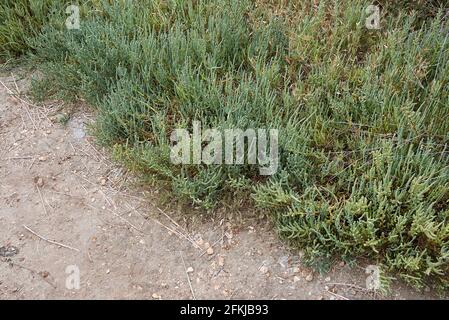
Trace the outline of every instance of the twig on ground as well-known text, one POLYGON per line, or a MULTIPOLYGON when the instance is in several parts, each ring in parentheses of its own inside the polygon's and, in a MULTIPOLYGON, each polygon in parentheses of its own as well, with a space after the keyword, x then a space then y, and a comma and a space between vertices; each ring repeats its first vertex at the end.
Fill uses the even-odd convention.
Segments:
POLYGON ((62 192, 59 192, 54 190, 50 190, 50 192, 57 194, 65 195, 65 196, 81 199, 85 199, 85 197, 79 196, 74 195, 62 192))
POLYGON ((191 282, 190 277, 187 271, 187 269, 182 252, 180 251, 181 258, 183 263, 185 273, 187 278, 191 293, 192 293, 193 300, 197 300, 196 299, 193 288, 191 282))
MULTIPOLYGON (((144 232, 129 221, 128 220, 124 218, 120 215, 113 211, 107 208, 105 208, 105 210, 110 212, 111 213, 115 216, 122 220, 132 228, 136 230, 141 233, 145 233, 144 232)), ((102 211, 102 209, 98 208, 87 203, 83 203, 86 205, 91 208, 95 210, 102 211)))
POLYGON ((70 143, 70 144, 72 148, 74 151, 75 153, 75 149, 76 150, 80 151, 90 158, 92 158, 96 160, 97 162, 101 162, 99 158, 95 155, 87 153, 87 152, 80 148, 75 148, 71 142, 70 143))
MULTIPOLYGON (((216 246, 219 242, 223 241, 223 240, 225 236, 228 237, 224 234, 222 234, 222 236, 212 244, 210 248, 214 248, 214 246, 216 246)), ((201 257, 206 254, 208 249, 204 250, 200 255, 200 257, 201 257)))
POLYGON ((109 197, 99 188, 98 190, 104 198, 106 202, 107 202, 109 206, 113 206, 116 211, 117 209, 117 207, 114 201, 109 197))
MULTIPOLYGON (((154 207, 166 217, 174 226, 174 228, 171 228, 162 223, 158 220, 155 218, 148 216, 146 217, 150 218, 158 224, 177 236, 182 239, 184 239, 190 242, 196 249, 201 250, 201 249, 197 243, 189 236, 187 231, 180 226, 180 225, 161 209, 154 205, 155 204, 150 204, 154 207)), ((137 209, 128 204, 127 204, 132 210, 136 212, 143 217, 145 217, 144 215, 140 213, 137 209)), ((138 200, 145 201, 142 199, 137 197, 131 196, 131 198, 137 198, 138 200)), ((122 194, 121 191, 120 194, 122 194)))
POLYGON ((1 161, 14 160, 30 159, 34 158, 31 156, 18 156, 16 157, 12 157, 4 158, 0 159, 1 161))
MULTIPOLYGON (((16 90, 17 93, 16 94, 14 97, 18 99, 22 102, 29 106, 34 107, 36 107, 36 105, 28 101, 32 101, 31 100, 26 94, 22 95, 26 98, 26 100, 19 97, 23 94, 22 93, 17 84, 16 78, 14 74, 12 73, 11 72, 11 76, 13 80, 16 90)), ((39 107, 41 108, 35 108, 36 112, 37 110, 37 115, 40 121, 41 119, 41 118, 38 113, 42 113, 45 118, 49 121, 50 125, 52 124, 52 121, 49 119, 47 114, 43 112, 43 108, 48 114, 47 108, 44 106, 39 107)))
POLYGON ((25 225, 22 226, 25 228, 25 229, 39 238, 45 241, 50 243, 61 247, 79 252, 80 252, 80 250, 76 248, 66 245, 63 244, 55 241, 50 240, 38 234, 34 231, 25 225))
POLYGON ((18 93, 20 96, 21 92, 17 84, 15 77, 13 73, 11 73, 11 75, 13 79, 14 84, 16 88, 17 93, 18 93))
POLYGON ((4 262, 6 262, 10 264, 11 266, 15 266, 28 271, 35 275, 37 275, 41 277, 41 278, 55 289, 58 287, 54 284, 55 283, 50 282, 50 280, 40 272, 38 272, 28 267, 12 261, 10 260, 8 260, 4 262))
POLYGON ((98 192, 103 196, 105 200, 110 206, 114 206, 115 209, 117 209, 117 207, 114 201, 103 192, 98 184, 95 183, 80 175, 74 174, 84 180, 90 184, 98 188, 98 192))
POLYGON ((38 185, 36 185, 37 190, 41 200, 42 206, 46 215, 48 215, 48 212, 46 208, 44 199, 43 198, 42 194, 38 185))
POLYGON ((341 286, 345 286, 360 290, 360 291, 367 292, 371 292, 371 290, 352 284, 342 283, 328 283, 328 285, 341 286))
POLYGON ((37 127, 29 111, 28 106, 30 103, 19 97, 18 94, 16 94, 9 88, 0 80, 0 84, 1 84, 5 87, 9 94, 11 96, 23 103, 25 104, 24 107, 25 110, 35 130, 37 130, 37 127))
POLYGON ((332 292, 328 290, 326 290, 326 294, 327 293, 342 300, 351 300, 348 298, 343 296, 332 292))
POLYGON ((111 164, 111 163, 101 152, 97 150, 93 144, 87 139, 85 139, 85 142, 94 150, 98 157, 101 161, 107 163, 107 164, 111 164))
POLYGON ((36 160, 36 157, 34 157, 33 160, 28 168, 28 171, 31 170, 31 169, 33 166, 36 160))
POLYGON ((188 237, 191 242, 194 243, 196 248, 200 249, 199 247, 191 237, 190 238, 188 231, 183 228, 172 218, 165 212, 157 206, 152 203, 150 204, 154 207, 168 219, 178 228, 183 231, 186 236, 187 237, 188 237))
POLYGON ((158 224, 166 229, 172 233, 173 233, 179 237, 179 238, 184 239, 190 242, 196 249, 200 249, 198 245, 192 240, 188 237, 182 233, 176 230, 172 229, 161 223, 161 222, 154 218, 150 218, 158 224))
POLYGON ((120 215, 115 212, 114 211, 107 208, 105 209, 110 212, 128 224, 133 228, 139 232, 141 233, 145 233, 143 231, 134 225, 126 219, 124 218, 120 215))

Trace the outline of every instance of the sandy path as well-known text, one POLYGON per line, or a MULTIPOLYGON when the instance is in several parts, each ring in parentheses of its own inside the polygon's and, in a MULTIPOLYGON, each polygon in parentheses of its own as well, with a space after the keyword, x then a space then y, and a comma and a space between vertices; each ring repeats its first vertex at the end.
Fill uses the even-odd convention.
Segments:
MULTIPOLYGON (((332 283, 354 284, 364 288, 366 276, 362 267, 350 270, 348 266, 337 265, 329 275, 320 276, 301 266, 300 257, 289 252, 269 228, 249 220, 244 223, 211 220, 187 229, 179 213, 156 209, 157 193, 153 191, 129 191, 135 179, 123 169, 112 163, 94 143, 85 128, 93 119, 87 112, 77 112, 65 126, 52 119, 63 111, 56 111, 61 104, 56 102, 37 107, 29 105, 11 96, 7 89, 0 83, 0 247, 15 247, 19 252, 10 257, 0 257, 0 299, 59 299, 63 298, 86 299, 192 299, 194 295, 198 299, 315 299, 372 298, 371 294, 356 288, 332 283), (44 238, 76 249, 65 248, 41 239, 30 231, 44 238), (76 274, 79 269, 80 288, 76 289, 76 274), (207 242, 214 248, 206 253, 207 242)), ((15 82, 13 76, 2 76, 0 80, 11 90, 25 92, 29 81, 25 79, 15 82)), ((405 287, 395 287, 393 298, 431 298, 430 294, 420 295, 405 287)))

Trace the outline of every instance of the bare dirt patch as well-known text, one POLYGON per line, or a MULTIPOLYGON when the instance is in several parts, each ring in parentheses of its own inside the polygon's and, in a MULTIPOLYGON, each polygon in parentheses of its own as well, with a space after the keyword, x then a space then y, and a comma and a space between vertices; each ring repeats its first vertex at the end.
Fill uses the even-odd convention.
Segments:
MULTIPOLYGON (((94 120, 88 111, 79 111, 72 116, 66 125, 61 124, 61 104, 56 102, 40 106, 32 105, 23 94, 27 89, 29 79, 17 80, 12 75, 0 77, 0 94, 0 248, 0 295, 0 299, 267 299, 361 299, 384 298, 365 289, 366 274, 363 266, 352 268, 338 262, 329 274, 319 275, 301 265, 301 253, 289 251, 276 236, 270 227, 249 219, 243 223, 230 220, 215 221, 211 218, 203 224, 188 227, 179 217, 183 214, 158 207, 157 190, 143 190, 134 186, 134 177, 108 159, 107 154, 97 147, 86 129, 94 120), (80 270, 80 289, 67 289, 66 282, 71 270, 72 265, 80 270)), ((390 298, 401 299, 416 299, 436 298, 430 293, 419 294, 407 287, 396 285, 390 298)))

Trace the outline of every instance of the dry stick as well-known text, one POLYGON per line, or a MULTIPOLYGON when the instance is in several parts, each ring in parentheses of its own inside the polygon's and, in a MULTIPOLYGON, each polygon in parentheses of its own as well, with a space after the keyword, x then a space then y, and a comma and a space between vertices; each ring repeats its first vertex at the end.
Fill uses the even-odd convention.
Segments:
MULTIPOLYGON (((21 98, 20 97, 22 94, 17 84, 15 77, 13 73, 11 73, 16 90, 16 95, 14 95, 14 97, 27 105, 31 106, 32 107, 36 107, 36 106, 28 101, 21 98), (16 96, 17 94, 17 98, 16 96)), ((29 99, 26 95, 24 96, 28 99, 29 99)), ((41 120, 39 116, 38 115, 40 121, 41 120)), ((47 116, 46 118, 49 120, 47 116)), ((13 91, 11 90, 10 90, 11 92, 13 91)), ((37 109, 38 111, 40 110, 38 109, 37 109)), ((27 111, 28 113, 28 110, 27 111)))
POLYGON ((120 194, 126 197, 135 199, 140 201, 143 202, 147 203, 148 201, 149 200, 141 197, 140 197, 128 194, 121 191, 116 190, 118 191, 116 193, 120 194))
POLYGON ((187 271, 187 269, 183 256, 182 252, 180 250, 180 253, 184 268, 185 272, 187 278, 191 293, 192 293, 193 300, 197 300, 196 299, 191 282, 190 277, 187 271))
POLYGON ((33 119, 30 114, 29 110, 27 106, 25 106, 25 110, 27 114, 30 119, 30 122, 31 120, 33 126, 36 131, 38 130, 36 125, 33 119))
POLYGON ((348 298, 343 296, 332 292, 328 290, 326 290, 326 293, 330 294, 340 299, 345 300, 351 300, 348 298))
POLYGON ((84 180, 90 184, 95 187, 99 187, 98 184, 97 184, 82 176, 83 175, 73 174, 79 178, 83 179, 84 180))
POLYGON ((135 226, 130 222, 126 219, 121 216, 115 212, 107 208, 105 209, 110 212, 128 224, 133 228, 139 232, 141 233, 145 233, 142 230, 135 226))
POLYGON ((9 261, 10 265, 19 267, 20 268, 30 271, 32 274, 39 275, 41 278, 55 289, 58 287, 53 283, 51 282, 39 272, 36 271, 30 268, 23 265, 19 264, 15 262, 9 261))
POLYGON ((46 238, 38 234, 25 225, 22 226, 28 231, 36 236, 41 239, 52 244, 62 247, 79 252, 80 252, 80 250, 76 248, 53 241, 46 238))
POLYGON ((158 224, 163 227, 165 228, 169 231, 173 233, 179 237, 180 238, 182 238, 190 242, 196 249, 200 249, 198 245, 193 241, 185 235, 176 230, 174 230, 161 223, 161 222, 154 218, 150 218, 153 220, 158 224))
POLYGON ((351 287, 355 289, 356 289, 366 292, 371 292, 371 290, 356 285, 344 283, 329 283, 328 285, 344 286, 351 287))
MULTIPOLYGON (((180 226, 180 225, 161 209, 152 203, 150 203, 150 204, 165 216, 178 228, 184 232, 172 230, 172 229, 164 225, 154 218, 152 218, 155 222, 159 224, 171 232, 189 241, 195 248, 200 250, 201 248, 195 242, 192 238, 185 234, 189 234, 188 233, 185 229, 180 226)), ((131 198, 147 203, 149 203, 147 199, 131 195, 126 194, 122 192, 118 191, 118 193, 124 196, 131 198)))
POLYGON ((91 263, 93 263, 93 260, 90 254, 89 250, 88 249, 87 254, 88 258, 91 263))
POLYGON ((53 190, 50 190, 50 192, 57 194, 65 195, 65 196, 81 199, 85 199, 85 197, 79 196, 74 195, 66 193, 53 190))
POLYGON ((140 204, 139 206, 135 207, 131 205, 126 201, 124 201, 124 203, 129 210, 126 212, 128 213, 132 211, 133 211, 144 218, 144 219, 148 217, 148 216, 143 215, 143 214, 136 210, 139 209, 140 209, 142 205, 140 204))
POLYGON ((90 194, 89 193, 87 190, 84 186, 85 185, 79 184, 85 192, 86 194, 90 194))
POLYGON ((99 186, 86 178, 80 175, 74 174, 78 177, 84 180, 92 185, 96 187, 98 187, 98 192, 101 193, 107 203, 111 206, 113 205, 115 209, 116 207, 115 203, 111 203, 111 201, 106 195, 99 187, 99 186))
POLYGON ((21 92, 19 88, 15 79, 15 77, 13 73, 11 73, 12 79, 13 77, 14 84, 16 88, 17 93, 18 93, 20 96, 21 92))
POLYGON ((14 95, 14 92, 9 88, 0 80, 0 82, 8 92, 10 95, 14 95))
MULTIPOLYGON (((128 206, 132 208, 132 210, 136 212, 141 216, 145 218, 146 217, 150 218, 151 219, 158 224, 169 231, 170 232, 174 234, 179 238, 182 240, 186 240, 190 242, 196 249, 200 249, 198 245, 192 240, 187 236, 180 231, 177 230, 169 227, 162 223, 158 220, 155 218, 149 216, 145 216, 136 209, 128 204, 128 206)), ((148 223, 149 222, 145 220, 144 223, 148 223)))
POLYGON ((13 143, 10 146, 6 151, 5 154, 8 153, 12 152, 13 150, 18 148, 19 146, 19 144, 15 144, 17 145, 14 144, 16 143, 19 141, 23 140, 21 139, 19 139, 15 141, 15 143, 13 143))
POLYGON ((71 145, 73 150, 75 151, 76 150, 80 151, 90 158, 94 158, 97 162, 100 162, 100 159, 95 155, 87 153, 87 152, 80 148, 75 148, 71 142, 70 141, 70 145, 71 145))
MULTIPOLYGON (((128 177, 128 172, 126 172, 122 177, 120 184, 117 186, 116 182, 114 185, 114 186, 117 190, 121 190, 123 186, 127 181, 128 177)), ((121 170, 118 174, 117 172, 116 179, 121 173, 122 175, 122 171, 121 170)))
POLYGON ((37 130, 36 124, 35 123, 31 116, 28 107, 26 106, 30 103, 17 96, 17 94, 13 94, 15 93, 9 88, 0 80, 0 84, 1 84, 7 89, 8 93, 16 99, 20 101, 25 104, 25 110, 30 120, 33 125, 34 129, 37 130))
POLYGON ((140 227, 140 228, 142 231, 145 224, 146 222, 147 224, 146 217, 144 215, 137 211, 138 208, 140 208, 140 206, 137 208, 132 207, 129 203, 125 201, 125 205, 129 210, 123 213, 122 215, 125 215, 129 213, 131 215, 133 211, 145 219, 140 227))
POLYGON ((5 196, 0 196, 0 198, 8 198, 12 196, 18 194, 15 192, 12 193, 5 196))
MULTIPOLYGON (((46 106, 41 106, 40 108, 36 108, 37 112, 43 115, 43 117, 47 120, 50 127, 54 127, 53 122, 48 116, 49 112, 47 107, 46 109, 46 106), (42 110, 43 109, 45 110, 42 110)), ((26 94, 25 96, 29 101, 30 99, 26 94)))
POLYGON ((36 157, 34 157, 33 160, 28 168, 28 171, 31 170, 31 169, 33 166, 36 160, 36 157))
POLYGON ((114 201, 111 199, 99 188, 98 190, 100 194, 101 193, 105 200, 108 204, 110 206, 114 206, 115 211, 117 208, 117 207, 114 201))
POLYGON ((25 130, 26 129, 26 125, 22 114, 21 112, 20 115, 22 122, 22 130, 25 130))
POLYGON ((110 161, 106 158, 105 158, 101 152, 97 150, 93 144, 88 141, 88 139, 85 139, 85 140, 90 147, 96 152, 99 157, 103 162, 110 163, 110 161))
MULTIPOLYGON (((175 234, 178 238, 187 240, 188 241, 197 249, 200 249, 198 245, 191 239, 181 232, 175 229, 173 229, 165 225, 155 218, 148 216, 146 216, 141 213, 135 208, 130 205, 126 202, 127 206, 137 213, 141 216, 145 218, 146 217, 150 218, 155 222, 161 226, 166 229, 170 232, 175 234)), ((145 220, 144 223, 148 223, 149 222, 145 220)))
POLYGON ((73 145, 69 140, 70 147, 71 146, 74 153, 76 153, 75 147, 73 145))
POLYGON ((183 228, 173 219, 161 209, 158 207, 152 204, 155 208, 171 221, 175 226, 187 233, 187 231, 183 228))
POLYGON ((48 215, 48 212, 46 208, 44 200, 42 194, 38 185, 36 185, 36 187, 38 191, 41 201, 45 214, 48 215))
POLYGON ((29 159, 33 159, 33 157, 31 156, 19 156, 17 157, 12 157, 4 158, 0 159, 1 161, 12 160, 16 160, 29 159))
MULTIPOLYGON (((24 105, 25 110, 32 123, 34 128, 37 130, 36 124, 34 120, 31 116, 30 109, 27 107, 29 106, 34 108, 39 111, 39 110, 36 105, 33 104, 21 98, 20 97, 20 91, 16 94, 12 94, 13 97, 23 103, 24 105)), ((39 121, 41 119, 38 114, 39 121)))
MULTIPOLYGON (((160 212, 167 218, 177 227, 183 231, 185 231, 184 232, 190 240, 192 242, 194 242, 194 240, 190 237, 188 231, 183 228, 172 218, 170 216, 157 206, 151 203, 151 205, 157 209, 160 212)), ((198 249, 200 248, 197 245, 198 249)))
MULTIPOLYGON (((225 234, 222 234, 221 238, 220 238, 213 243, 210 248, 212 248, 216 245, 221 241, 224 239, 225 234)), ((201 258, 207 251, 207 249, 203 251, 200 255, 201 258)))
MULTIPOLYGON (((143 231, 134 225, 129 221, 121 216, 115 212, 107 208, 105 210, 109 211, 110 212, 114 215, 122 220, 126 223, 131 227, 141 233, 145 233, 143 231)), ((84 204, 91 208, 95 210, 101 211, 101 209, 91 205, 87 203, 84 204)), ((67 194, 66 194, 64 195, 71 196, 67 194)), ((77 196, 72 196, 75 197, 77 196)))
POLYGON ((183 236, 191 242, 193 243, 196 248, 200 249, 198 245, 194 242, 188 234, 187 230, 186 230, 182 227, 172 218, 170 216, 157 206, 150 202, 148 202, 148 200, 143 198, 125 194, 121 192, 118 192, 121 194, 138 200, 147 203, 149 203, 161 213, 168 219, 178 228, 183 231, 186 235, 183 234, 183 236))

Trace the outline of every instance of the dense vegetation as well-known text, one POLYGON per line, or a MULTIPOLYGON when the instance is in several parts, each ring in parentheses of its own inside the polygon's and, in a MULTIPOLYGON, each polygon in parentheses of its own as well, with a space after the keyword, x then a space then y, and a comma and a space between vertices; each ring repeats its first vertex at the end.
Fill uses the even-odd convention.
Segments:
POLYGON ((50 0, 35 0, 27 1, 3 0, 0 4, 0 61, 19 56, 29 50, 29 45, 28 41, 38 34, 44 25, 49 22, 52 12, 57 12, 61 10, 63 2, 57 2, 50 0))
MULTIPOLYGON (((377 1, 382 7, 381 30, 369 30, 365 27, 366 9, 372 2, 363 0, 301 1, 192 0, 88 1, 82 5, 81 30, 66 30, 64 10, 35 10, 36 1, 22 0, 2 3, 0 17, 0 44, 5 57, 25 52, 46 76, 34 88, 65 99, 83 98, 99 111, 95 132, 100 142, 111 147, 115 155, 132 168, 166 183, 177 197, 199 207, 211 209, 221 202, 252 199, 251 203, 273 216, 280 235, 305 250, 309 262, 317 267, 326 267, 336 255, 347 260, 362 256, 377 261, 388 274, 397 276, 418 287, 430 282, 441 289, 449 287, 449 41, 449 4, 445 1, 377 1), (170 135, 174 128, 190 128, 193 120, 200 120, 204 126, 223 130, 229 128, 279 128, 280 168, 272 177, 261 177, 255 165, 173 165, 169 159, 170 135), (27 23, 23 23, 16 7, 26 6, 27 23), (30 24, 41 24, 30 29, 30 24)), ((64 8, 62 1, 48 1, 55 8, 64 8)))

